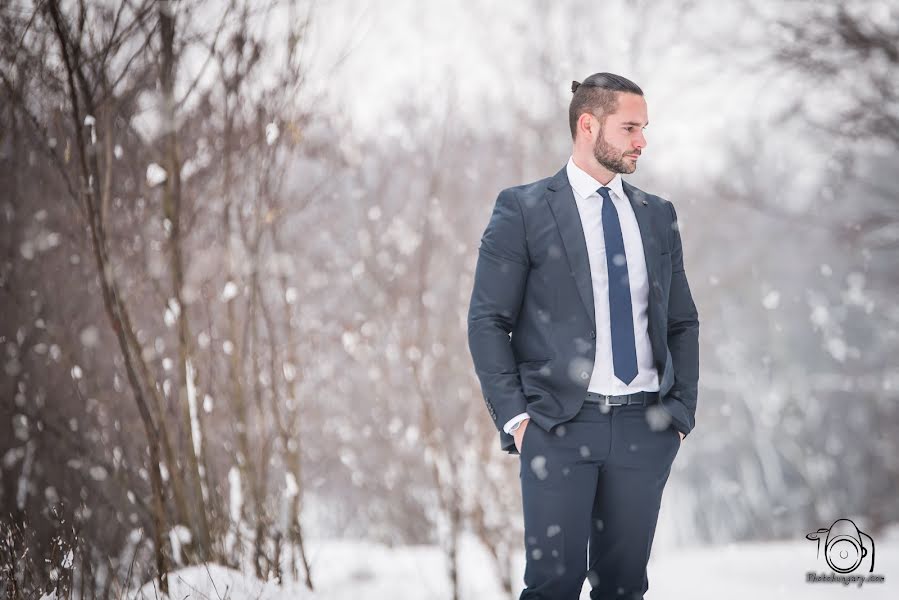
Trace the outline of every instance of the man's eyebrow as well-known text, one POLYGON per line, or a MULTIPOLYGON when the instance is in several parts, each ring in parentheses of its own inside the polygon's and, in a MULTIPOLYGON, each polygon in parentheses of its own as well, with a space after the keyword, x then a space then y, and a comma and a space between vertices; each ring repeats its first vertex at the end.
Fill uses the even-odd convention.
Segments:
MULTIPOLYGON (((640 126, 641 124, 640 122, 628 121, 629 122, 625 122, 622 124, 627 125, 640 126)), ((649 121, 648 120, 644 126, 645 127, 649 125, 649 121)))

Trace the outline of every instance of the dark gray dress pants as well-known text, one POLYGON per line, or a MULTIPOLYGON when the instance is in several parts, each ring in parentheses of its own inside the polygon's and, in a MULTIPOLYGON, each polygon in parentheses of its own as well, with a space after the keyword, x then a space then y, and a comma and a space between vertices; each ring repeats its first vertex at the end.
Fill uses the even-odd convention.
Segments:
POLYGON ((521 444, 520 471, 525 528, 526 566, 524 578, 526 586, 519 600, 577 600, 586 577, 591 583, 591 600, 641 599, 648 588, 647 566, 664 487, 681 442, 677 429, 665 421, 660 407, 635 405, 608 407, 586 401, 581 411, 570 420, 545 431, 532 420, 528 424, 521 444))

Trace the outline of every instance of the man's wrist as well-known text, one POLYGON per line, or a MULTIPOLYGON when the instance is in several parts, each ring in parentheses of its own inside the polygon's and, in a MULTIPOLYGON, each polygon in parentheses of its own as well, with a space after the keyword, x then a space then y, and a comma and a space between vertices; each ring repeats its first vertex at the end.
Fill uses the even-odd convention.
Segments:
POLYGON ((517 429, 520 425, 520 423, 529 418, 529 414, 527 412, 523 412, 508 420, 504 426, 503 431, 506 433, 511 435, 515 429, 517 429))
POLYGON ((519 429, 523 424, 524 423, 529 420, 529 417, 526 417, 521 420, 517 422, 510 427, 510 433, 513 433, 519 429))

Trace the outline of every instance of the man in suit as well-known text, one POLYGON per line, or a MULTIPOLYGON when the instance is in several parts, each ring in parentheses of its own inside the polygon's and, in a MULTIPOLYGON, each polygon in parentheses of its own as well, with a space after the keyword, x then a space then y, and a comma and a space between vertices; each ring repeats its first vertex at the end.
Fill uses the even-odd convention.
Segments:
POLYGON ((576 600, 586 578, 591 582, 591 598, 642 598, 648 587, 646 569, 664 487, 680 445, 694 427, 698 380, 698 317, 684 269, 681 239, 673 203, 623 182, 621 174, 633 173, 647 144, 643 130, 649 123, 644 93, 635 83, 611 73, 598 73, 573 84, 569 118, 573 147, 568 163, 550 178, 501 190, 481 241, 468 317, 469 346, 490 416, 500 433, 501 449, 519 455, 526 549, 525 585, 520 599, 576 600))

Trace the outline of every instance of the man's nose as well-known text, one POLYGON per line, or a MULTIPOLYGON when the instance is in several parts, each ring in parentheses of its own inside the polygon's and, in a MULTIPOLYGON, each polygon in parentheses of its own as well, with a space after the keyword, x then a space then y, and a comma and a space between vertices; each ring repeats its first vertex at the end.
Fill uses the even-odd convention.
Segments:
POLYGON ((647 145, 647 141, 644 134, 641 132, 637 141, 637 144, 635 145, 635 149, 642 149, 646 147, 647 145))

